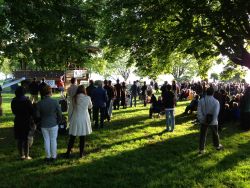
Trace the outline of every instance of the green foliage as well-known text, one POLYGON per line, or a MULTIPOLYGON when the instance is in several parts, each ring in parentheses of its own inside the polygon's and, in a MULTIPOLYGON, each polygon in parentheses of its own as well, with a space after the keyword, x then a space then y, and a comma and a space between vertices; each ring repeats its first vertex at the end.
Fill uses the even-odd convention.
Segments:
POLYGON ((45 156, 42 134, 37 132, 34 139, 34 144, 30 150, 33 160, 27 161, 18 160, 18 154, 15 141, 13 135, 13 116, 10 110, 10 102, 13 95, 4 94, 3 106, 4 108, 4 116, 0 118, 0 158, 1 174, 0 172, 1 183, 1 187, 52 187, 102 187, 125 187, 123 188, 139 187, 248 187, 250 183, 250 174, 248 173, 250 169, 250 146, 249 142, 250 136, 249 132, 242 132, 238 130, 237 123, 227 124, 220 134, 221 143, 226 147, 224 151, 216 151, 214 147, 213 149, 210 130, 207 137, 206 154, 198 157, 197 153, 199 138, 199 129, 198 125, 193 125, 192 121, 195 119, 195 115, 187 116, 182 114, 189 101, 179 102, 175 110, 176 122, 176 130, 172 133, 163 133, 166 121, 165 117, 153 119, 148 119, 148 107, 145 107, 141 104, 134 108, 121 109, 114 112, 111 123, 107 123, 105 128, 101 130, 96 130, 86 138, 86 156, 82 159, 78 159, 78 143, 75 143, 74 151, 71 159, 66 159, 61 157, 66 150, 68 139, 68 135, 58 135, 58 160, 52 164, 46 164, 43 160, 45 156))
POLYGON ((246 69, 241 68, 243 67, 238 66, 234 66, 231 64, 227 64, 229 65, 225 66, 224 70, 222 71, 220 76, 221 80, 226 81, 230 81, 241 82, 246 75, 246 69))
POLYGON ((213 79, 214 83, 216 80, 219 80, 219 74, 215 73, 211 73, 210 78, 213 79))
POLYGON ((103 39, 106 40, 106 45, 116 48, 118 46, 129 50, 135 60, 137 67, 141 69, 143 75, 158 72, 154 70, 161 66, 163 69, 169 65, 169 56, 176 50, 181 53, 193 55, 197 60, 199 64, 199 72, 203 78, 207 77, 207 71, 213 60, 221 54, 228 56, 234 63, 250 67, 250 55, 247 51, 249 47, 249 15, 250 5, 249 1, 242 0, 230 1, 210 1, 176 0, 152 1, 130 0, 125 2, 121 0, 107 0, 103 15, 104 33, 103 39), (153 65, 156 61, 160 66, 153 65))
POLYGON ((89 58, 88 47, 96 39, 95 24, 98 17, 98 9, 97 2, 90 1, 69 0, 63 1, 59 0, 47 1, 45 2, 40 0, 16 1, 4 0, 3 11, 0 15, 2 20, 0 24, 2 32, 0 36, 1 41, 1 50, 4 56, 12 59, 14 58, 23 61, 27 64, 35 60, 37 66, 43 69, 50 68, 50 69, 61 68, 65 66, 81 65, 89 58))

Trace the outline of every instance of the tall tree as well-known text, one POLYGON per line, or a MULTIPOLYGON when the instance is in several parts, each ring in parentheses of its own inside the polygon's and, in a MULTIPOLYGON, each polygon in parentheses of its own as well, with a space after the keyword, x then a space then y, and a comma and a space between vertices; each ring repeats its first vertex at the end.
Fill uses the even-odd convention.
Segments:
POLYGON ((224 69, 220 74, 220 76, 221 80, 226 81, 232 81, 239 82, 244 79, 244 76, 245 78, 247 72, 246 71, 246 70, 239 66, 235 66, 231 64, 227 64, 229 65, 226 65, 224 69))
POLYGON ((0 39, 1 39, 0 48, 2 55, 11 58, 16 58, 25 63, 31 62, 35 60, 37 66, 43 69, 50 68, 56 68, 74 64, 79 65, 85 62, 87 58, 89 58, 88 48, 96 38, 95 25, 99 9, 97 5, 98 2, 90 0, 85 1, 77 0, 54 0, 50 1, 36 0, 21 0, 15 1, 9 0, 5 0, 1 7, 0 18, 1 18, 0 25, 1 30, 0 39))
POLYGON ((107 0, 104 13, 105 33, 106 44, 115 48, 119 46, 130 50, 136 61, 136 65, 145 71, 150 72, 154 62, 160 63, 164 66, 169 63, 168 58, 172 52, 178 49, 180 53, 192 54, 197 60, 203 71, 205 71, 206 65, 209 60, 222 54, 228 56, 233 63, 250 68, 250 57, 249 50, 250 28, 249 20, 250 10, 250 1, 242 0, 206 0, 202 1, 186 0, 165 0, 153 1, 129 0, 125 1, 121 0, 107 0))

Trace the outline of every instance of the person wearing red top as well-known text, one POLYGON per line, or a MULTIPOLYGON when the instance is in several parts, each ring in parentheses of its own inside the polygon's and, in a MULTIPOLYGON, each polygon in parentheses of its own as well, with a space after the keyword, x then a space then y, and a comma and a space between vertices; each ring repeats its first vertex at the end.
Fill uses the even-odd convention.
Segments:
POLYGON ((64 98, 64 85, 63 76, 60 76, 60 79, 57 85, 59 91, 60 91, 62 98, 64 98))

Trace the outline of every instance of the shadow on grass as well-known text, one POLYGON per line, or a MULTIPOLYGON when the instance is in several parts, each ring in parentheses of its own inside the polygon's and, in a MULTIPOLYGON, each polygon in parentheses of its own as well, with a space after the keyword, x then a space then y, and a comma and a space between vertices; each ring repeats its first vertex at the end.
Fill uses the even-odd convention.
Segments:
MULTIPOLYGON (((56 187, 76 187, 80 185, 90 187, 144 187, 150 184, 150 182, 167 174, 170 175, 171 171, 175 170, 176 166, 182 164, 183 155, 188 155, 195 149, 194 144, 192 144, 187 147, 183 147, 183 145, 188 143, 185 141, 197 136, 194 134, 182 136, 159 142, 149 143, 145 146, 131 151, 126 151, 110 156, 106 156, 102 158, 94 160, 90 163, 81 161, 77 166, 69 166, 75 161, 63 159, 59 159, 54 165, 47 167, 51 168, 51 172, 47 172, 44 162, 39 159, 26 162, 17 162, 11 168, 7 165, 2 166, 2 170, 9 173, 14 170, 15 172, 15 182, 9 180, 8 178, 3 185, 7 185, 11 187, 23 181, 23 174, 26 174, 25 178, 26 186, 31 187, 39 183, 40 186, 45 187, 52 184, 56 187), (62 168, 53 169, 53 166, 60 167, 61 164, 65 166, 62 168), (31 172, 32 176, 27 175, 31 172)), ((105 150, 107 150, 114 145, 127 143, 129 144, 137 139, 132 139, 130 140, 114 144, 107 146, 103 146, 105 150)), ((138 139, 149 139, 156 135, 161 136, 162 133, 158 133, 139 138, 138 139)), ((86 159, 90 157, 86 155, 86 159)))
MULTIPOLYGON (((107 156, 89 163, 82 163, 77 166, 65 168, 54 173, 53 172, 53 177, 48 174, 44 174, 41 176, 46 177, 46 182, 45 186, 53 183, 60 186, 65 185, 95 187, 176 187, 192 187, 198 184, 203 185, 208 182, 213 178, 217 179, 218 175, 229 169, 231 169, 240 162, 249 157, 250 151, 249 142, 240 146, 238 151, 225 157, 212 167, 203 167, 203 163, 209 160, 213 154, 207 154, 201 157, 196 154, 196 148, 197 138, 196 140, 197 134, 191 134, 174 138, 160 142, 149 144, 144 147, 130 151, 125 151, 114 156, 107 156), (186 142, 191 140, 191 142, 186 142)), ((226 181, 220 180, 221 185, 228 185, 227 179, 226 181)), ((33 184, 38 180, 35 176, 33 184)), ((212 182, 207 185, 213 186, 212 182)))

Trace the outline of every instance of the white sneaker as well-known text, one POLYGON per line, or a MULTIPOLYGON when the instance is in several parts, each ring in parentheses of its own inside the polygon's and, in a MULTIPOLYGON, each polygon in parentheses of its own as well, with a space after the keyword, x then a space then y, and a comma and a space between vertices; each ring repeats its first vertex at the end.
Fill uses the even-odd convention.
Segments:
POLYGON ((205 150, 200 150, 199 153, 201 155, 205 154, 205 150))

